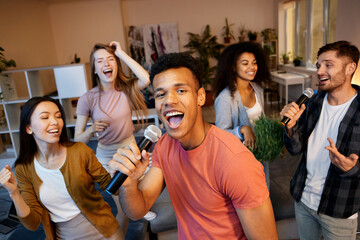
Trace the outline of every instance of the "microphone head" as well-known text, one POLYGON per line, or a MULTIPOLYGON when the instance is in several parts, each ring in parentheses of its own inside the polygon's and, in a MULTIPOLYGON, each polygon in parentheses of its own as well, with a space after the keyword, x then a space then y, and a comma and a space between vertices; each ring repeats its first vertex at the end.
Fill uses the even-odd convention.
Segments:
POLYGON ((158 141, 162 134, 161 130, 156 126, 154 125, 150 125, 145 129, 144 133, 144 137, 145 137, 150 140, 150 141, 154 143, 154 142, 158 141))
POLYGON ((309 88, 306 88, 303 93, 303 95, 308 96, 306 97, 311 98, 312 97, 314 93, 313 89, 309 88))

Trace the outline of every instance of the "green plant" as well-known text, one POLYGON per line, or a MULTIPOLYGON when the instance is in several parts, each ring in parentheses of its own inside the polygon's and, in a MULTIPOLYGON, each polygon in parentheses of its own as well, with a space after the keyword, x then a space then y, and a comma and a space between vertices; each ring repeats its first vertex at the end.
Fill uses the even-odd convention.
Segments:
POLYGON ((281 123, 280 124, 280 119, 275 118, 271 118, 264 115, 262 115, 259 119, 255 121, 255 132, 257 148, 254 150, 250 149, 258 160, 262 162, 273 161, 277 158, 282 154, 284 150, 284 146, 282 134, 283 134, 283 127, 281 123))
POLYGON ((301 62, 303 58, 300 56, 295 56, 293 60, 294 66, 300 66, 301 62))
POLYGON ((233 34, 233 32, 231 28, 234 24, 229 24, 227 17, 226 19, 226 23, 224 27, 223 28, 223 34, 225 42, 230 42, 231 39, 234 39, 235 41, 235 38, 233 34))
POLYGON ((255 41, 257 38, 257 34, 258 34, 255 30, 254 32, 250 31, 249 30, 248 35, 250 41, 255 41))
POLYGON ((75 52, 74 59, 71 63, 71 64, 80 63, 80 56, 79 58, 75 52))
POLYGON ((287 52, 286 54, 286 52, 282 54, 283 63, 286 64, 288 63, 290 58, 291 52, 287 52))
POLYGON ((262 29, 261 35, 263 38, 264 42, 267 42, 273 40, 277 38, 276 35, 275 29, 271 28, 267 28, 263 30, 262 29))
MULTIPOLYGON (((7 60, 3 52, 5 51, 1 46, 0 48, 0 73, 6 70, 7 70, 8 67, 16 67, 16 63, 13 59, 7 60)), ((8 92, 10 93, 14 91, 11 84, 10 85, 9 80, 6 75, 1 77, 1 85, 4 90, 6 86, 8 92)), ((4 92, 2 91, 0 91, 0 98, 1 100, 4 99, 4 92)))
POLYGON ((9 67, 16 67, 16 62, 13 60, 12 59, 8 60, 6 59, 4 54, 2 53, 5 51, 1 46, 0 49, 0 74, 3 70, 4 71, 9 67))
POLYGON ((239 34, 240 34, 239 38, 239 42, 241 42, 245 41, 246 33, 245 24, 241 24, 239 30, 239 34))
POLYGON ((206 25, 205 29, 201 34, 197 34, 189 32, 187 33, 189 37, 188 43, 183 47, 189 49, 189 53, 197 55, 193 57, 198 59, 203 66, 204 76, 201 80, 204 85, 212 83, 214 74, 217 66, 211 66, 209 60, 213 58, 217 60, 220 56, 221 50, 224 46, 224 45, 217 42, 217 37, 212 35, 211 34, 210 26, 206 25))
POLYGON ((275 54, 275 49, 273 45, 264 45, 264 50, 267 55, 270 55, 275 54))

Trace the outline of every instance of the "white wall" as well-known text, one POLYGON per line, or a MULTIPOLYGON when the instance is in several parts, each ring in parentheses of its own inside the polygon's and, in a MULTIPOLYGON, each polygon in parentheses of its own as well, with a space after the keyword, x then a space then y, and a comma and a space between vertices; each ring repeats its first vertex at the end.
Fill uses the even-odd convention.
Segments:
POLYGON ((122 9, 125 28, 131 25, 156 24, 156 23, 175 22, 178 24, 180 47, 180 51, 186 50, 182 47, 187 43, 188 38, 186 32, 201 33, 206 25, 209 24, 213 34, 217 34, 219 42, 223 43, 222 28, 225 24, 225 18, 227 17, 230 23, 234 23, 233 28, 235 37, 239 37, 239 28, 241 24, 245 24, 246 29, 259 32, 266 28, 276 28, 277 19, 275 15, 277 7, 274 3, 274 0, 183 0, 179 1, 175 0, 121 0, 122 9))

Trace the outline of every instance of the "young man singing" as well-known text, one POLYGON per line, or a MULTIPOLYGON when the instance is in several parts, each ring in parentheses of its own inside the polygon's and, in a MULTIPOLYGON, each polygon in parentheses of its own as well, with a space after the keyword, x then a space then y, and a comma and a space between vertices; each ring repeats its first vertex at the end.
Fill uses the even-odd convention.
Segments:
POLYGON ((285 127, 284 140, 287 149, 292 155, 303 154, 301 161, 290 186, 292 195, 295 200, 295 211, 298 228, 301 239, 320 239, 322 234, 325 239, 356 239, 356 234, 358 213, 360 206, 360 167, 358 158, 360 154, 360 87, 351 84, 352 77, 356 69, 359 58, 359 49, 345 40, 328 44, 318 50, 317 73, 319 81, 319 93, 312 97, 305 105, 299 106, 293 102, 285 106, 280 114, 291 119, 285 127))
POLYGON ((201 86, 201 68, 198 61, 187 54, 181 53, 172 53, 160 57, 152 67, 150 75, 154 90, 155 102, 157 113, 167 132, 156 144, 153 152, 151 168, 142 180, 137 181, 144 173, 149 161, 148 155, 144 150, 141 154, 138 148, 134 143, 125 149, 119 149, 111 163, 111 167, 128 175, 127 179, 121 187, 119 196, 122 206, 129 217, 133 219, 138 219, 144 216, 149 210, 166 185, 177 217, 179 239, 277 239, 277 235, 272 207, 262 167, 252 154, 235 136, 208 123, 203 119, 201 108, 205 102, 205 90, 201 86))

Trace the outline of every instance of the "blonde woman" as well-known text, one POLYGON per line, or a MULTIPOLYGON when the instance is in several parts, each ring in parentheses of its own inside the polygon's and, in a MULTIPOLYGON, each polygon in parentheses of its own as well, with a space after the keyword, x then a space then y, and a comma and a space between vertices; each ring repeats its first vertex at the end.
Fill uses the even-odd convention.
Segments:
MULTIPOLYGON (((93 84, 93 88, 79 98, 77 109, 77 118, 75 130, 75 141, 80 141, 86 143, 95 135, 98 139, 98 144, 96 152, 97 159, 101 162, 105 169, 109 170, 108 162, 111 160, 117 149, 130 143, 136 141, 133 135, 134 127, 132 120, 132 111, 136 112, 139 120, 141 114, 147 112, 146 105, 142 94, 140 90, 148 86, 150 82, 148 72, 124 52, 121 48, 120 43, 113 41, 109 45, 101 44, 96 44, 93 49, 90 56, 91 74, 93 84), (130 68, 137 78, 130 78, 125 76, 121 68, 120 59, 130 68), (89 117, 91 117, 93 124, 86 129, 89 117)), ((116 195, 113 199, 117 205, 118 211, 117 219, 126 234, 128 219, 123 213, 116 195)))

